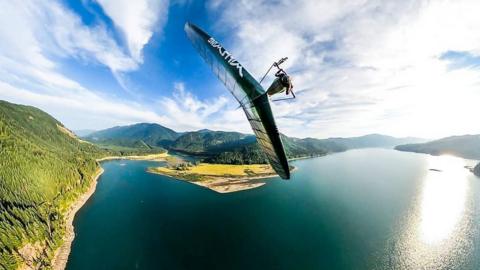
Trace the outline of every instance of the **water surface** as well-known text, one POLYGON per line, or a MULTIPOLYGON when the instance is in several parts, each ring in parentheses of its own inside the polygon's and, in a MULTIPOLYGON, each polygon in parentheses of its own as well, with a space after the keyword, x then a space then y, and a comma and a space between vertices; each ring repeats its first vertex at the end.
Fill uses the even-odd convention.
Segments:
POLYGON ((159 175, 145 173, 146 168, 159 163, 144 161, 110 161, 103 163, 105 171, 101 177, 95 193, 78 213, 74 223, 76 235, 66 269, 295 269, 480 269, 480 199, 480 180, 463 167, 473 162, 453 157, 438 157, 380 149, 363 149, 350 151, 319 158, 295 161, 294 165, 299 167, 290 181, 273 180, 263 187, 236 193, 220 194, 198 186, 159 175))

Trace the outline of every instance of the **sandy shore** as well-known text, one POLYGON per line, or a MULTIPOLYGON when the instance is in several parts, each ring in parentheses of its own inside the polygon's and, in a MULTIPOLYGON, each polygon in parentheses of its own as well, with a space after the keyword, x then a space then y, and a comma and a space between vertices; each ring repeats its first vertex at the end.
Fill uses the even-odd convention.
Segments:
POLYGON ((98 162, 110 160, 144 160, 161 161, 166 160, 164 159, 170 155, 166 152, 164 153, 156 154, 142 155, 122 156, 108 156, 103 158, 97 159, 98 162))
POLYGON ((74 239, 75 234, 74 233, 73 221, 75 216, 77 212, 86 202, 95 191, 98 179, 104 171, 100 166, 87 192, 83 194, 79 197, 75 203, 73 203, 65 215, 66 219, 66 231, 64 236, 63 243, 55 252, 54 257, 52 260, 52 269, 57 270, 61 270, 65 269, 67 263, 71 248, 72 243, 74 239))
MULTIPOLYGON (((246 190, 256 188, 265 185, 267 181, 271 181, 278 176, 276 173, 271 173, 254 176, 240 176, 232 177, 220 175, 200 175, 200 179, 193 180, 189 179, 189 171, 178 171, 180 172, 165 170, 160 170, 157 168, 150 168, 147 172, 168 176, 175 179, 188 182, 197 185, 204 187, 219 193, 228 193, 246 190)), ((292 172, 296 171, 298 167, 294 167, 291 171, 292 172)))
POLYGON ((273 178, 277 175, 271 175, 273 176, 268 176, 252 178, 228 178, 218 177, 207 180, 199 181, 190 181, 190 183, 205 187, 219 193, 228 193, 246 190, 256 188, 265 185, 268 178, 273 178))
MULTIPOLYGON (((189 181, 190 183, 205 187, 219 193, 228 193, 246 190, 256 188, 265 185, 269 181, 275 180, 279 176, 276 174, 271 174, 269 175, 249 177, 237 177, 233 178, 225 177, 214 177, 207 180, 199 181, 189 181)), ((291 171, 292 172, 296 171, 298 167, 294 167, 291 171)))
POLYGON ((200 186, 204 187, 219 193, 228 193, 246 190, 262 186, 266 183, 267 179, 276 177, 276 175, 272 175, 259 177, 237 177, 233 178, 223 177, 210 176, 204 179, 197 181, 192 181, 184 178, 180 175, 172 175, 156 171, 149 170, 148 172, 162 175, 170 177, 177 180, 184 181, 200 186))
POLYGON ((309 156, 299 157, 293 158, 289 158, 288 161, 294 161, 299 160, 310 159, 320 157, 324 157, 324 156, 332 154, 333 153, 326 153, 328 154, 321 155, 309 156))
MULTIPOLYGON (((74 232, 73 221, 75 216, 78 211, 86 202, 95 191, 98 179, 104 171, 103 167, 99 167, 89 188, 87 192, 81 195, 70 207, 65 216, 66 230, 63 241, 63 243, 55 252, 54 256, 52 260, 52 269, 57 270, 61 270, 65 269, 71 249, 71 246, 75 236, 74 232)), ((163 153, 159 154, 142 155, 130 156, 110 156, 98 159, 96 160, 99 162, 110 160, 144 160, 163 161, 168 155, 168 153, 163 153)))

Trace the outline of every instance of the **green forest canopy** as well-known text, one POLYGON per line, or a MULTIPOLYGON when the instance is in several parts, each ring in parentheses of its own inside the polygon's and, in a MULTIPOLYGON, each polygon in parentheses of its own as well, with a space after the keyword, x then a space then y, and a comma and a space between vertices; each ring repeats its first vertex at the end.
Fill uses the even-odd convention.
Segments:
POLYGON ((114 155, 137 154, 139 150, 126 148, 120 150, 102 149, 88 142, 82 141, 77 138, 58 121, 46 113, 34 107, 13 104, 0 100, 0 269, 15 269, 23 263, 24 259, 20 256, 19 249, 28 243, 43 247, 43 254, 33 263, 37 266, 48 268, 54 250, 61 244, 65 226, 63 216, 68 206, 87 190, 99 166, 95 159, 106 156, 114 155))

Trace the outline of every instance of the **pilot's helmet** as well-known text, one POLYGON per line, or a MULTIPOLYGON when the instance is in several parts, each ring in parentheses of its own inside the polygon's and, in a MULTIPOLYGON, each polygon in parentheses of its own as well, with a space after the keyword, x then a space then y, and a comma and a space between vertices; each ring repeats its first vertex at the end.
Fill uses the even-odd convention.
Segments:
POLYGON ((290 84, 290 80, 288 75, 284 74, 285 75, 281 76, 280 80, 283 86, 288 87, 290 84))

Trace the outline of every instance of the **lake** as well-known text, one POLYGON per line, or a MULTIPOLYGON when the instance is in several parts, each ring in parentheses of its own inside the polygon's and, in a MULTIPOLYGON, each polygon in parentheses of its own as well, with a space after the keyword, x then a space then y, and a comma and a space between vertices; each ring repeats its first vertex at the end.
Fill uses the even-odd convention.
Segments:
POLYGON ((299 168, 289 181, 274 179, 262 187, 237 193, 220 194, 193 184, 145 172, 148 166, 159 166, 158 162, 117 160, 103 163, 105 171, 100 179, 95 193, 78 213, 74 222, 76 236, 66 269, 401 269, 480 269, 480 179, 463 167, 473 165, 472 161, 447 156, 437 157, 421 154, 408 153, 385 149, 364 149, 349 151, 312 159, 298 160, 291 163, 299 168))

